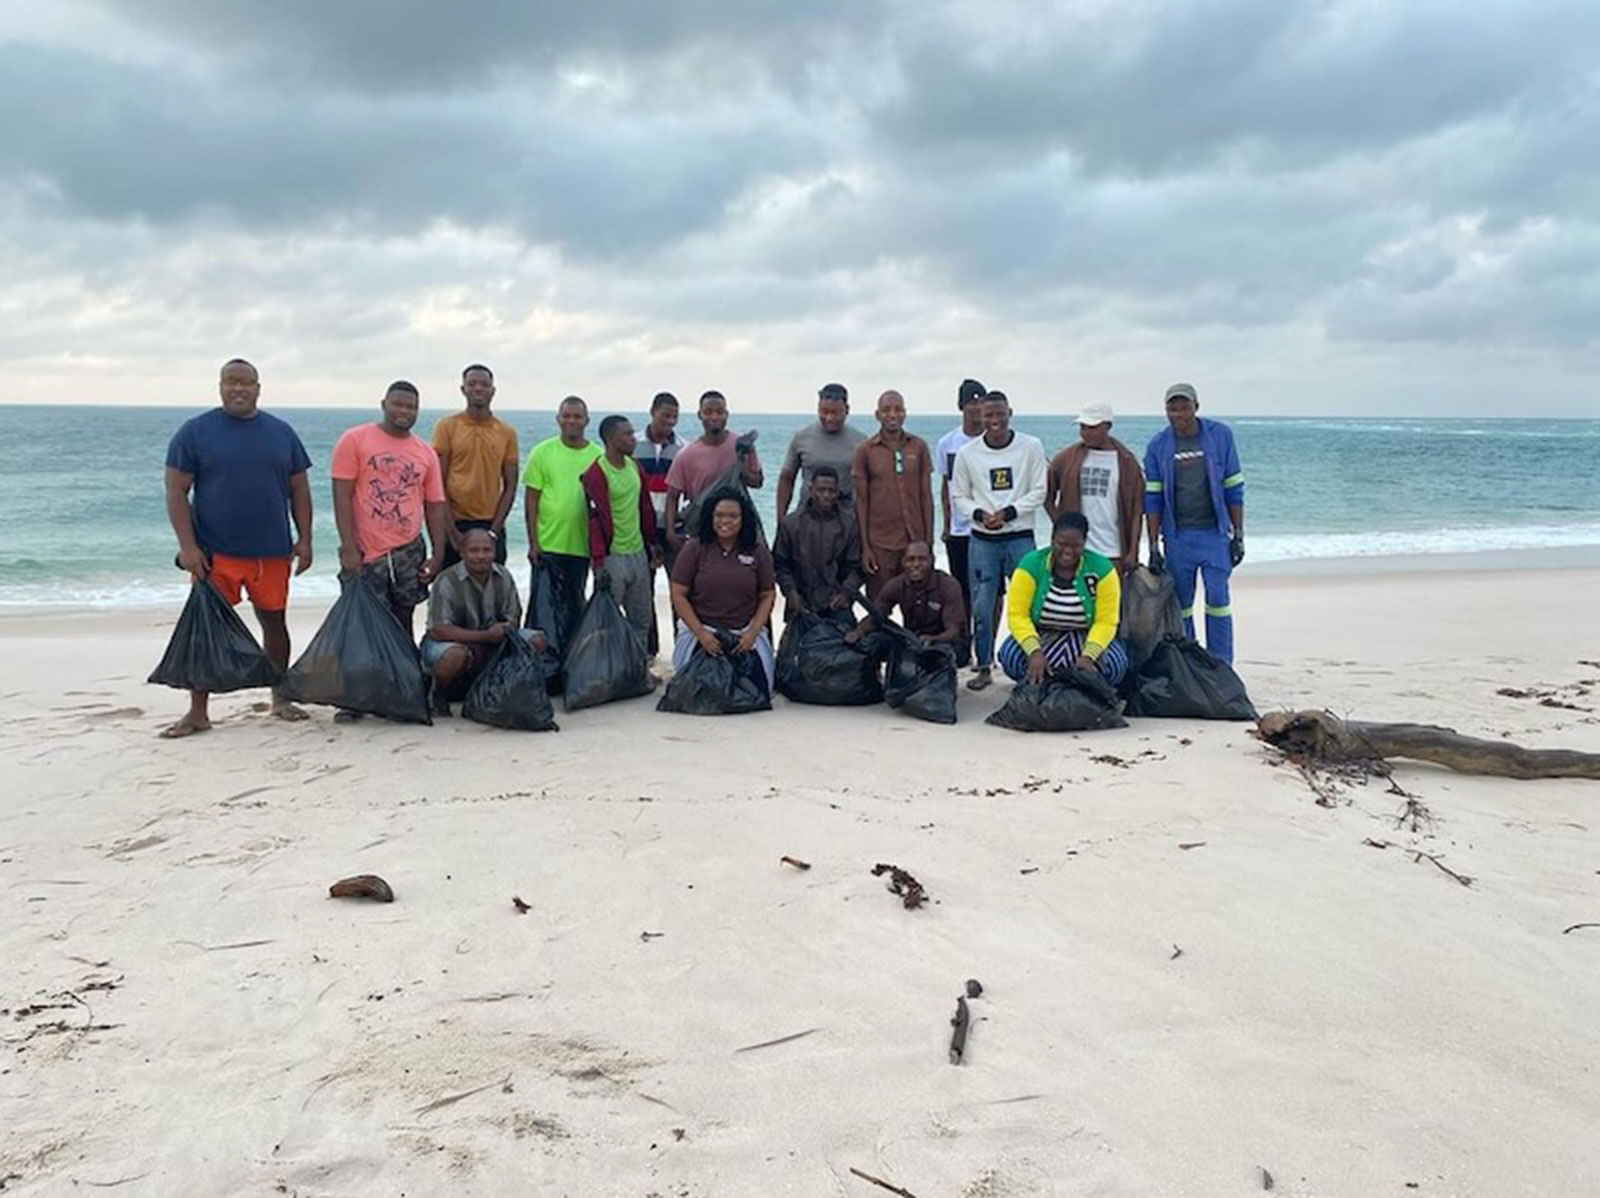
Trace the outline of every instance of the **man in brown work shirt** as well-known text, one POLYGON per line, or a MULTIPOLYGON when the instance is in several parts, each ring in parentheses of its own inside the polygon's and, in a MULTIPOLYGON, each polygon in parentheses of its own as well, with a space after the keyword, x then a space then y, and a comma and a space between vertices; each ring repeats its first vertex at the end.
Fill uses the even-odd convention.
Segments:
POLYGON ((853 486, 868 598, 876 600, 883 586, 900 572, 902 558, 908 545, 915 541, 930 542, 933 535, 932 454, 924 440, 903 430, 906 413, 902 395, 890 389, 879 397, 876 413, 880 430, 857 447, 852 463, 853 486))
MULTIPOLYGON (((966 613, 961 589, 956 579, 934 567, 931 545, 924 541, 916 541, 908 545, 902 558, 903 573, 885 583, 878 597, 878 608, 886 617, 898 606, 904 628, 919 638, 926 647, 944 645, 950 648, 958 668, 966 666, 970 658, 966 613)), ((875 616, 870 614, 844 638, 851 643, 858 641, 875 623, 875 616)))

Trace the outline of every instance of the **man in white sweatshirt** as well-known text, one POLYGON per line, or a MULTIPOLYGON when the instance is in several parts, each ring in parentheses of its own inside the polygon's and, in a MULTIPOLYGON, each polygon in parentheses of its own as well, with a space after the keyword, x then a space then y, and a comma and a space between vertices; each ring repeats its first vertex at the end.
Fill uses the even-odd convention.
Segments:
POLYGON ((969 572, 974 629, 976 675, 966 683, 974 691, 990 686, 996 636, 995 611, 998 592, 1025 554, 1035 549, 1035 518, 1046 497, 1048 462, 1040 440, 1010 429, 1011 407, 1004 392, 990 390, 982 399, 983 434, 958 451, 951 484, 952 503, 959 515, 970 523, 969 572))

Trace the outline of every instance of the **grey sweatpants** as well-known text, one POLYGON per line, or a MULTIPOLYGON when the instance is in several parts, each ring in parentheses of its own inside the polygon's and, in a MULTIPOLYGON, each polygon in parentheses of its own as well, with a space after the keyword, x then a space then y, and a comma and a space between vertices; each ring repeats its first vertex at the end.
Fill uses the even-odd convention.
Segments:
POLYGON ((608 578, 610 594, 624 613, 629 623, 639 635, 641 647, 647 642, 654 615, 654 599, 647 552, 608 555, 604 560, 603 568, 608 578))

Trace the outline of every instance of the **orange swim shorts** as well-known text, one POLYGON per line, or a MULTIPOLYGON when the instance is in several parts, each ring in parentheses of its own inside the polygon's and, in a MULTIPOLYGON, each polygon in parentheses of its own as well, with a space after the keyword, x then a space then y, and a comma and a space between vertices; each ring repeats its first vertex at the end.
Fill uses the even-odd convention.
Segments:
POLYGON ((286 610, 292 559, 287 557, 259 559, 243 558, 214 553, 211 557, 210 579, 230 605, 238 605, 243 590, 257 609, 268 612, 281 612, 286 610))

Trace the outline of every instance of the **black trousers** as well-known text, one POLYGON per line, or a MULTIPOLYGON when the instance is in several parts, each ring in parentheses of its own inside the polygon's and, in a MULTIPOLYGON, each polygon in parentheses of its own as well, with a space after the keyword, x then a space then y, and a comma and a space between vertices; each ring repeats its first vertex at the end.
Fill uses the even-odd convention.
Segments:
POLYGON ((949 537, 945 542, 949 563, 949 570, 960 586, 967 616, 968 634, 970 639, 973 612, 972 608, 968 561, 970 537, 964 535, 949 537))
POLYGON ((536 574, 530 581, 526 626, 543 629, 563 654, 581 616, 590 572, 589 556, 560 554, 546 551, 541 556, 542 566, 558 574, 560 587, 565 600, 564 627, 551 629, 552 613, 540 611, 538 602, 540 591, 536 574))

